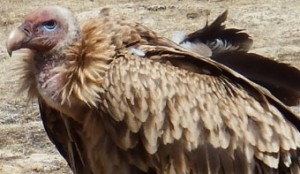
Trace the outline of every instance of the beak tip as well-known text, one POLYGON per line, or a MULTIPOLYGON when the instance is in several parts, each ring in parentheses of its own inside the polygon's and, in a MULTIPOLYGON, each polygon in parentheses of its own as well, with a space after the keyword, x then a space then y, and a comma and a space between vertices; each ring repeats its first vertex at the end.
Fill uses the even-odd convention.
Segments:
POLYGON ((12 56, 12 52, 13 52, 7 45, 7 52, 10 57, 12 56))
POLYGON ((6 44, 7 52, 11 58, 12 54, 12 52, 16 50, 18 50, 22 48, 23 48, 24 41, 29 38, 27 36, 20 28, 18 28, 14 30, 9 34, 6 44))

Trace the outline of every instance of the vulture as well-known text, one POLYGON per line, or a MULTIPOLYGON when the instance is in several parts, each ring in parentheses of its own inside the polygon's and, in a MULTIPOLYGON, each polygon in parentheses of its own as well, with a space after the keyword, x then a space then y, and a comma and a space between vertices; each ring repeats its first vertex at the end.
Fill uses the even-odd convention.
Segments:
POLYGON ((157 34, 141 24, 108 16, 104 16, 87 20, 80 26, 71 10, 58 6, 46 6, 38 9, 27 16, 22 24, 9 34, 6 46, 8 53, 24 48, 28 50, 21 60, 19 68, 20 72, 21 90, 26 91, 29 98, 37 98, 44 127, 49 137, 75 174, 186 174, 209 173, 300 173, 300 125, 299 116, 294 113, 283 103, 264 88, 220 62, 187 49, 157 34))
POLYGON ((288 106, 295 106, 300 104, 300 73, 299 69, 284 63, 281 63, 254 53, 248 53, 252 46, 253 41, 249 35, 242 30, 233 28, 228 28, 223 24, 226 20, 229 11, 225 11, 214 21, 209 25, 207 25, 203 28, 187 35, 182 32, 177 32, 174 36, 172 40, 183 47, 201 55, 212 58, 214 60, 227 66, 248 78, 252 81, 266 88, 275 96, 288 106))

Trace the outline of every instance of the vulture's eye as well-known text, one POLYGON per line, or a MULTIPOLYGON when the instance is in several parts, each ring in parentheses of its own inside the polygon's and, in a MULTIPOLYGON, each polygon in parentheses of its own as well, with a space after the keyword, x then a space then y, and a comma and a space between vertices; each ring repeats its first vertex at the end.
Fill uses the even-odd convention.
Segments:
POLYGON ((57 23, 53 20, 49 20, 51 21, 48 21, 42 24, 43 28, 48 31, 54 31, 56 29, 57 25, 57 23))

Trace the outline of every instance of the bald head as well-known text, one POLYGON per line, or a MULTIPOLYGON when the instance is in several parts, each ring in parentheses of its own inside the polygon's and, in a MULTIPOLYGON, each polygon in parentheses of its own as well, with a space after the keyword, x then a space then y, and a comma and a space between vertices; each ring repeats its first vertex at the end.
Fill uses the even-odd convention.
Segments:
POLYGON ((44 7, 41 7, 29 14, 25 17, 25 21, 33 23, 39 23, 44 22, 50 20, 54 20, 58 18, 66 19, 73 16, 73 14, 69 9, 59 6, 48 6, 44 7))
POLYGON ((43 7, 36 10, 30 14, 26 16, 23 23, 9 35, 7 42, 7 50, 9 54, 16 50, 23 48, 28 48, 36 52, 42 53, 50 51, 51 49, 55 49, 63 46, 71 40, 73 40, 78 36, 79 30, 79 26, 75 17, 73 13, 68 9, 63 7, 57 6, 46 6, 48 7, 43 7))

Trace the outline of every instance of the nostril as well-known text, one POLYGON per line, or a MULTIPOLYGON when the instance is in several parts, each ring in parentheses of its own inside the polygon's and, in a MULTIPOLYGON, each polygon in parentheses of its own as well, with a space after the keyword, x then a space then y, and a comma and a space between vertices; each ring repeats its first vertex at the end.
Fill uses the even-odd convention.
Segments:
POLYGON ((32 25, 28 24, 25 23, 21 25, 20 28, 27 36, 31 36, 31 26, 32 25))
POLYGON ((26 28, 23 29, 23 30, 26 34, 30 34, 30 31, 26 28))

